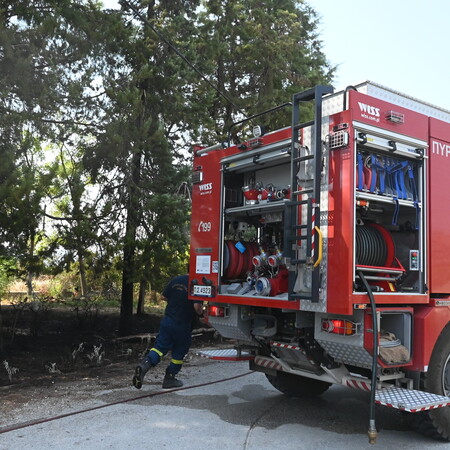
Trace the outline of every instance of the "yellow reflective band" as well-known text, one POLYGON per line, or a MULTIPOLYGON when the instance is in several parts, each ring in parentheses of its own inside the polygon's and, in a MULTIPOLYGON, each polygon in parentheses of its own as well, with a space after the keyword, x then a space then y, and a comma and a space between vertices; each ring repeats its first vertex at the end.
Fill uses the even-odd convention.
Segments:
POLYGON ((173 359, 170 361, 174 364, 179 364, 179 365, 183 364, 183 360, 177 360, 173 359))
POLYGON ((154 351, 155 352, 162 358, 164 356, 162 352, 155 348, 151 348, 153 349, 150 349, 150 351, 154 351))

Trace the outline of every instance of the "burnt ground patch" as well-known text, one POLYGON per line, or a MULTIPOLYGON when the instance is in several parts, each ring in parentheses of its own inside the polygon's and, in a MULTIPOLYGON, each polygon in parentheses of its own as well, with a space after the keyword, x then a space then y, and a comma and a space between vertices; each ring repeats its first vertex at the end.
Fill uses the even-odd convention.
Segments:
MULTIPOLYGON (((2 306, 1 311, 3 330, 3 348, 0 352, 0 392, 19 386, 36 386, 57 379, 77 379, 101 374, 116 373, 106 368, 127 366, 135 363, 141 358, 156 336, 162 316, 158 314, 135 315, 133 323, 134 331, 133 336, 122 338, 118 336, 119 308, 108 308, 92 311, 82 311, 58 305, 47 306, 44 310, 28 308, 20 310, 12 306, 2 306), (5 367, 5 360, 9 368, 5 367)), ((198 324, 204 330, 194 334, 194 343, 197 347, 214 343, 218 338, 211 332, 205 332, 205 326, 198 324)))

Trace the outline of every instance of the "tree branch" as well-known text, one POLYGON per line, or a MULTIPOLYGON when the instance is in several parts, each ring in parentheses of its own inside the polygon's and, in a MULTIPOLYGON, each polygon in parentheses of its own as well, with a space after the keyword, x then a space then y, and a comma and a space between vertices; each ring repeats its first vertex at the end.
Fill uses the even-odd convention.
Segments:
POLYGON ((77 125, 89 127, 94 128, 103 129, 104 127, 105 126, 89 123, 85 123, 76 121, 66 120, 62 120, 44 119, 40 119, 42 122, 47 123, 59 124, 68 125, 77 125))

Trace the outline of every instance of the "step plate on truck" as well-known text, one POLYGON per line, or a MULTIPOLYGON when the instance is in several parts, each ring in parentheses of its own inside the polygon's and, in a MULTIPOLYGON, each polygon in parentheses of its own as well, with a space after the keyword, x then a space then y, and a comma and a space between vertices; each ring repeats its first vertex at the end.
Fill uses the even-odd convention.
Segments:
POLYGON ((242 351, 240 353, 240 357, 237 349, 224 349, 220 350, 204 350, 195 352, 196 355, 206 358, 215 360, 232 361, 252 360, 254 357, 250 353, 242 351))
POLYGON ((401 388, 393 387, 383 389, 376 391, 375 398, 375 403, 385 406, 413 413, 449 406, 450 404, 450 398, 443 396, 426 392, 401 388))

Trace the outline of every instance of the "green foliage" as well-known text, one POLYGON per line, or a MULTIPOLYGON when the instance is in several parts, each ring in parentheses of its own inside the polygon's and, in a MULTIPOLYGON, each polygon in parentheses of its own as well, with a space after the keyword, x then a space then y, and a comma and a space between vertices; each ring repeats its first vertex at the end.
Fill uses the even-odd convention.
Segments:
MULTIPOLYGON (((248 0, 244 2, 233 0, 211 0, 203 4, 199 19, 199 32, 196 38, 204 60, 208 62, 204 67, 211 75, 220 89, 227 92, 239 109, 246 115, 258 113, 291 100, 293 94, 316 85, 330 83, 334 70, 328 63, 322 51, 317 29, 318 19, 314 10, 306 2, 287 0, 248 0)), ((209 91, 203 92, 205 86, 199 86, 200 96, 206 99, 207 118, 203 140, 210 144, 209 136, 212 130, 219 139, 226 138, 229 125, 243 116, 236 108, 227 103, 216 93, 209 91)), ((266 117, 266 128, 273 129, 289 125, 290 109, 285 112, 266 117)))
POLYGON ((0 259, 0 302, 2 297, 7 291, 9 286, 13 279, 13 274, 15 269, 14 264, 11 260, 0 259))
MULTIPOLYGON (((20 262, 18 275, 27 279, 32 291, 32 278, 45 270, 42 263, 44 257, 49 257, 56 248, 57 244, 47 238, 48 225, 45 221, 49 204, 64 203, 62 185, 58 179, 58 163, 49 163, 54 157, 55 146, 46 145, 53 142, 62 152, 75 146, 80 148, 102 130, 103 106, 97 80, 109 67, 101 38, 103 28, 115 20, 113 16, 102 14, 97 3, 86 1, 72 2, 65 1, 2 2, 0 8, 0 19, 4 26, 0 27, 1 56, 0 73, 2 80, 0 87, 0 150, 3 156, 0 171, 0 252, 15 258, 20 262)), ((81 196, 77 190, 81 182, 73 190, 74 199, 79 200, 81 196)))
MULTIPOLYGON (((82 294, 122 292, 123 332, 130 332, 135 282, 159 291, 171 276, 184 272, 189 234, 189 202, 176 194, 177 188, 189 178, 189 148, 195 140, 208 144, 224 139, 232 122, 290 100, 292 94, 315 85, 331 81, 333 73, 321 49, 315 12, 304 1, 284 0, 209 0, 133 1, 147 20, 164 36, 165 40, 127 11, 101 10, 99 2, 88 0, 40 0, 29 2, 14 0, 0 3, 0 148, 2 158, 0 173, 0 254, 15 261, 14 268, 32 290, 32 279, 41 273, 64 274, 56 278, 50 292, 57 296, 78 285, 82 294), (168 41, 196 65, 203 74, 233 101, 229 103, 176 54, 168 41)), ((267 118, 265 125, 273 128, 289 124, 288 111, 267 118)))
POLYGON ((49 279, 48 288, 48 295, 58 300, 63 300, 70 299, 74 296, 76 292, 75 288, 77 287, 78 283, 78 277, 76 273, 72 272, 66 272, 66 271, 53 276, 49 279))

